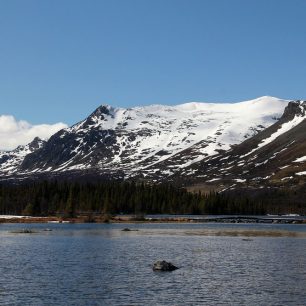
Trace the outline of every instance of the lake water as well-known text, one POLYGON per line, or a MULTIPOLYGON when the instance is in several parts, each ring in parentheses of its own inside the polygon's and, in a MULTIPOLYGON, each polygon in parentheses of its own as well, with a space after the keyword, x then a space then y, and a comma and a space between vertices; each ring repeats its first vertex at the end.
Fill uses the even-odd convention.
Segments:
POLYGON ((168 305, 306 305, 306 225, 254 224, 200 224, 11 224, 0 224, 0 305, 168 305), (152 264, 157 260, 167 260, 181 268, 172 272, 152 272, 152 264), (15 232, 24 228, 28 228, 37 232, 32 234, 20 234, 15 232), (137 229, 139 231, 122 232, 125 227, 137 229), (46 227, 53 231, 45 231, 46 227))

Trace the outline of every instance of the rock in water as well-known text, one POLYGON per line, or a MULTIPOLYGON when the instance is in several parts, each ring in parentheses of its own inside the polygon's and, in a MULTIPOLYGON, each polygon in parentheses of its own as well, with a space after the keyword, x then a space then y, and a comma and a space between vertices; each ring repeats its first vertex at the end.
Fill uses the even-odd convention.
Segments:
POLYGON ((135 229, 125 228, 120 231, 128 232, 133 231, 138 231, 138 229, 135 229))
POLYGON ((172 264, 172 263, 164 261, 158 261, 153 264, 153 271, 172 271, 178 269, 180 269, 172 264))

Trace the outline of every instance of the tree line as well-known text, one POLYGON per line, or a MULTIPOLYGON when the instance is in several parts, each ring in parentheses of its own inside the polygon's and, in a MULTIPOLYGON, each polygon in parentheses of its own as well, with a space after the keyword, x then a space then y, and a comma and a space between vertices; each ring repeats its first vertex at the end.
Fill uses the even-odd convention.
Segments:
POLYGON ((208 194, 190 193, 186 189, 173 186, 169 184, 158 184, 154 185, 145 183, 109 181, 90 183, 51 181, 34 182, 17 185, 0 185, 0 214, 9 214, 39 216, 63 215, 73 217, 81 213, 112 214, 227 214, 256 214, 298 212, 305 210, 304 205, 288 202, 284 204, 278 200, 272 201, 267 201, 267 196, 259 198, 250 197, 243 194, 221 194, 213 192, 208 194))

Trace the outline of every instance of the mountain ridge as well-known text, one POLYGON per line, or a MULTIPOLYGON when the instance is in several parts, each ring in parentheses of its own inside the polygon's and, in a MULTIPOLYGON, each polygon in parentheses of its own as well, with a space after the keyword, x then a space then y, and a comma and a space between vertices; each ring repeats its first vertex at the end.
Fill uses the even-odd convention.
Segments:
MULTIPOLYGON (((305 110, 299 103, 267 96, 252 100, 234 103, 211 103, 191 102, 173 106, 155 104, 149 106, 129 108, 115 108, 109 105, 102 105, 97 108, 85 119, 71 126, 56 133, 38 147, 21 156, 9 165, 0 153, 0 172, 3 177, 18 176, 33 177, 37 175, 52 176, 70 176, 88 174, 96 175, 111 179, 143 179, 154 182, 169 180, 174 182, 178 181, 178 175, 187 182, 193 177, 192 183, 196 183, 201 179, 206 182, 204 174, 196 175, 201 169, 203 163, 209 164, 210 160, 220 159, 237 146, 241 145, 246 139, 251 145, 263 132, 277 124, 281 124, 293 119, 294 114, 299 110, 305 115, 305 110)), ((210 180, 214 179, 213 175, 210 180)))

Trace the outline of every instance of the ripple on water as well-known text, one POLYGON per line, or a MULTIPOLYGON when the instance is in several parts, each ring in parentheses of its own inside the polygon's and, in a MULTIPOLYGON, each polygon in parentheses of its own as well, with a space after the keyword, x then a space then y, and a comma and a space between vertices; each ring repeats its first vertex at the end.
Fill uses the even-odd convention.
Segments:
POLYGON ((52 232, 44 232, 45 225, 29 225, 35 234, 13 234, 12 231, 20 229, 20 225, 4 225, 0 227, 1 250, 0 255, 0 305, 7 305, 236 305, 303 305, 306 298, 305 288, 306 278, 306 242, 304 228, 285 226, 280 227, 219 225, 165 224, 128 225, 140 231, 124 232, 120 231, 126 226, 122 224, 47 225, 52 228, 52 232), (152 272, 152 263, 161 259, 169 260, 181 269, 169 273, 152 272))

